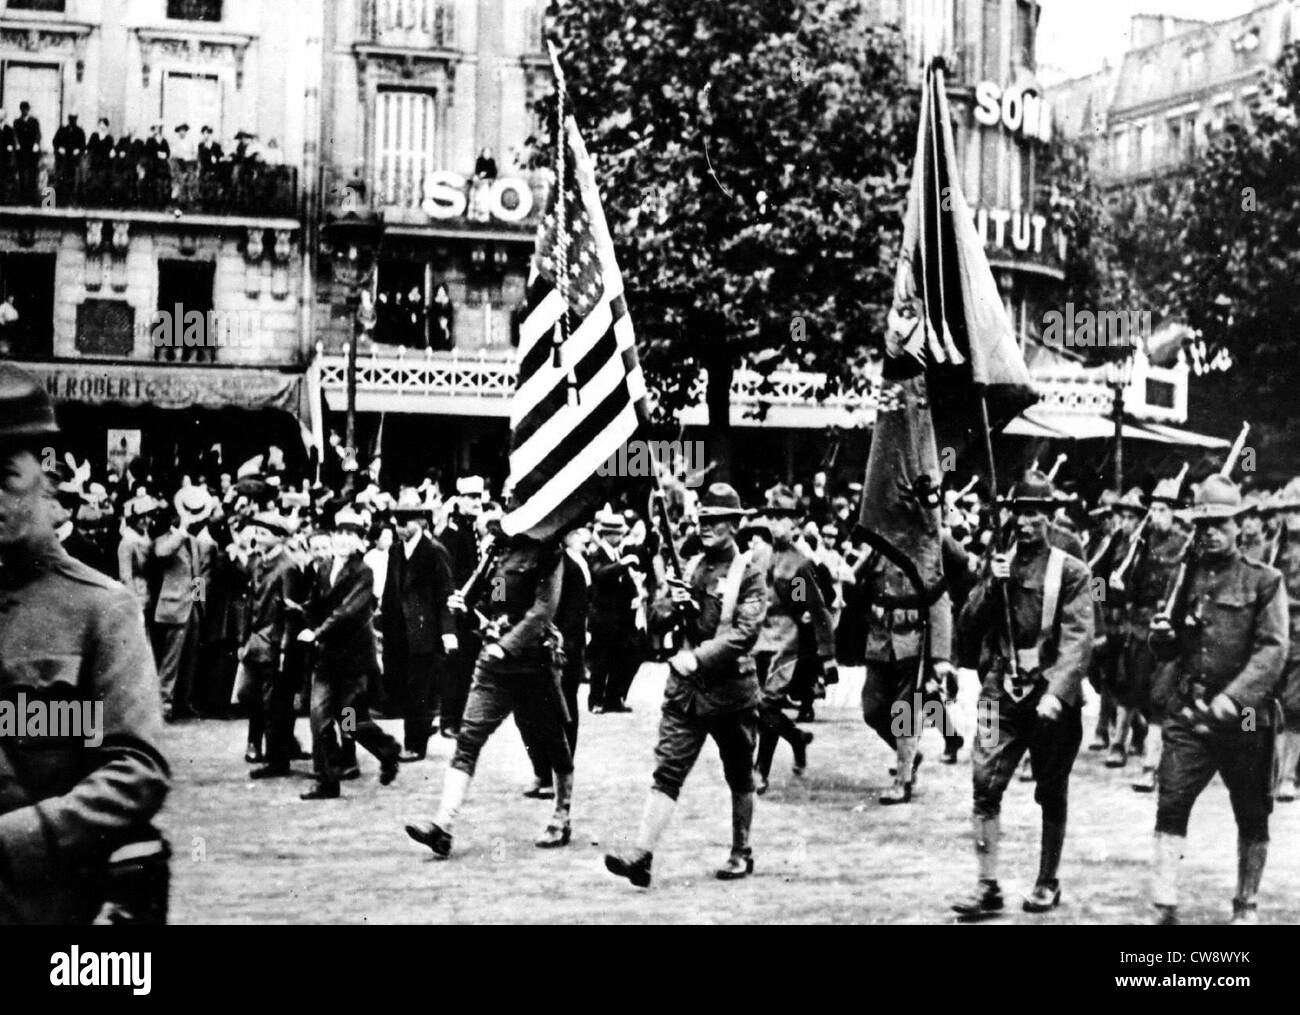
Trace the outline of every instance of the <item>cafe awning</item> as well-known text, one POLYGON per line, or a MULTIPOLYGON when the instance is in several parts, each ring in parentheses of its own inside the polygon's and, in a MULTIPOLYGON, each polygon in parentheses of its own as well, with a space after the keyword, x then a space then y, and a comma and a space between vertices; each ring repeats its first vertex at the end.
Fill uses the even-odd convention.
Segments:
MULTIPOLYGON (((1115 431, 1114 421, 1106 416, 1088 413, 1060 411, 1033 405, 1004 428, 1003 433, 1012 436, 1069 440, 1113 439, 1115 431)), ((1230 441, 1162 424, 1127 421, 1123 425, 1123 439, 1173 445, 1218 449, 1232 446, 1230 441)))

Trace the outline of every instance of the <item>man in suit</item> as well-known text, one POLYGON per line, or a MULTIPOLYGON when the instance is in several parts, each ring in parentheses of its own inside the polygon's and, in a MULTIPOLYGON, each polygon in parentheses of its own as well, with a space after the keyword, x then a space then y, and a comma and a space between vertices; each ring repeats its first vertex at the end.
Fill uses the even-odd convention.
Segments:
POLYGON ((57 502, 56 513, 56 535, 68 555, 110 578, 116 571, 99 546, 86 533, 77 521, 78 513, 87 502, 82 483, 85 479, 74 477, 71 469, 60 463, 54 468, 55 494, 57 502))
POLYGON ((17 144, 13 126, 9 123, 5 112, 0 109, 0 197, 8 202, 13 191, 17 144))
POLYGON ((83 128, 78 125, 78 118, 76 114, 69 114, 67 123, 56 131, 53 141, 55 161, 56 191, 59 201, 66 205, 77 196, 77 175, 86 146, 86 136, 83 128))
POLYGON ((348 732, 380 761, 380 785, 389 785, 398 774, 399 744, 372 720, 366 694, 378 666, 373 626, 374 602, 374 576, 361 557, 369 519, 347 507, 335 514, 332 539, 333 554, 329 572, 321 571, 306 608, 306 628, 299 633, 298 641, 317 646, 311 701, 312 754, 317 785, 300 797, 305 800, 335 799, 340 796, 339 750, 336 744, 336 730, 348 732))
MULTIPOLYGON (((457 480, 455 502, 446 524, 437 536, 448 555, 453 589, 462 589, 478 567, 480 538, 476 528, 484 500, 485 486, 483 479, 477 476, 465 476, 457 480)), ((444 668, 441 701, 441 732, 444 737, 455 738, 458 734, 462 716, 481 642, 473 616, 458 612, 455 616, 457 650, 451 653, 444 668)))
MULTIPOLYGON (((590 594, 590 572, 586 560, 586 549, 591 533, 585 528, 578 528, 566 534, 561 593, 555 621, 561 635, 564 651, 564 661, 561 673, 561 692, 568 714, 564 729, 571 755, 576 756, 576 743, 578 730, 578 691, 585 674, 585 650, 587 638, 587 618, 590 594)), ((534 770, 534 785, 522 795, 536 799, 551 799, 554 795, 554 783, 552 771, 534 725, 516 710, 515 719, 534 770)))
POLYGON ((169 202, 171 195, 171 147, 164 134, 163 123, 156 123, 151 126, 150 136, 144 143, 145 165, 145 185, 150 201, 154 206, 161 207, 169 202))
POLYGON ((445 603, 452 590, 450 564, 446 551, 426 530, 430 515, 423 506, 406 504, 393 510, 400 535, 388 552, 387 573, 383 593, 381 615, 385 684, 389 700, 400 707, 404 723, 404 752, 400 760, 410 763, 424 759, 438 706, 439 687, 436 677, 445 660, 439 653, 453 653, 457 646, 454 620, 445 603))
POLYGON ((124 520, 122 538, 117 548, 118 578, 136 597, 143 611, 147 608, 150 596, 149 587, 149 576, 152 565, 152 542, 148 536, 148 531, 154 517, 164 505, 146 494, 141 494, 124 503, 123 512, 124 520))
POLYGON ((114 157, 114 139, 110 131, 108 118, 101 117, 86 144, 86 189, 88 203, 97 205, 105 202, 111 190, 110 174, 114 157))
POLYGON ((37 186, 42 134, 38 119, 30 115, 30 104, 23 101, 20 105, 20 116, 14 123, 13 127, 16 146, 16 162, 18 174, 19 202, 29 204, 39 204, 37 186))
POLYGON ((641 634, 636 627, 634 603, 639 593, 635 572, 641 569, 641 557, 623 549, 623 542, 630 528, 621 513, 605 510, 596 519, 596 544, 589 560, 591 575, 591 610, 590 623, 591 641, 588 652, 588 663, 590 674, 589 709, 597 713, 630 711, 624 700, 642 660, 636 646, 641 634))
POLYGON ((206 592, 207 566, 211 559, 199 539, 212 513, 215 504, 203 486, 186 486, 177 492, 173 504, 176 514, 168 530, 154 540, 153 554, 161 569, 161 581, 153 618, 164 718, 168 722, 191 712, 190 700, 194 676, 201 648, 199 635, 206 592))

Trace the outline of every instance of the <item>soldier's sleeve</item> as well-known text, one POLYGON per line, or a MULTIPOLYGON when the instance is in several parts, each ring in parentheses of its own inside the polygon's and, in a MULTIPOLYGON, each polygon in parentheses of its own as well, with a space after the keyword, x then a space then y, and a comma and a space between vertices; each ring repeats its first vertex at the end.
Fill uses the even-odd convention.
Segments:
POLYGON ((94 700, 103 702, 100 746, 87 749, 95 760, 93 769, 67 793, 0 815, 0 857, 13 880, 26 884, 57 877, 69 866, 101 857, 126 840, 131 830, 149 821, 160 809, 168 791, 170 771, 159 749, 162 728, 159 683, 138 603, 126 590, 116 590, 111 603, 92 619, 88 662, 94 700))
POLYGON ((1279 573, 1269 568, 1261 577, 1257 585, 1257 599, 1258 607, 1251 655, 1243 669, 1228 685, 1223 692, 1240 707, 1257 707, 1274 693, 1280 679, 1289 649, 1289 614, 1287 593, 1279 573))
POLYGON ((835 652, 834 633, 830 613, 818 582, 814 565, 808 560, 800 568, 797 576, 804 580, 804 589, 805 601, 800 612, 806 611, 810 614, 815 636, 818 657, 824 660, 833 659, 835 652))
POLYGON ((752 650, 765 617, 768 595, 766 583, 762 572, 752 564, 746 567, 732 623, 729 630, 722 631, 695 648, 694 653, 701 671, 705 673, 728 666, 752 650))
POLYGON ((551 565, 548 561, 548 569, 538 583, 533 604, 518 623, 505 632, 499 643, 507 658, 522 652, 530 643, 541 639, 546 623, 554 623, 558 607, 563 575, 563 555, 551 565))
POLYGON ((949 661, 952 656, 953 620, 951 599, 946 591, 929 609, 929 630, 930 634, 929 659, 936 661, 949 661))
POLYGON ((335 628, 356 618, 364 612, 374 599, 374 578, 372 569, 366 565, 362 565, 354 579, 353 584, 344 598, 327 618, 318 625, 315 632, 318 639, 326 635, 335 628))
POLYGON ((166 558, 175 555, 184 542, 185 534, 181 528, 175 526, 166 533, 158 537, 153 546, 155 555, 160 558, 166 558))
POLYGON ((1090 592, 1090 570, 1080 560, 1068 559, 1062 582, 1056 660, 1043 672, 1048 684, 1048 692, 1065 702, 1077 700, 1091 655, 1094 632, 1094 606, 1090 592))

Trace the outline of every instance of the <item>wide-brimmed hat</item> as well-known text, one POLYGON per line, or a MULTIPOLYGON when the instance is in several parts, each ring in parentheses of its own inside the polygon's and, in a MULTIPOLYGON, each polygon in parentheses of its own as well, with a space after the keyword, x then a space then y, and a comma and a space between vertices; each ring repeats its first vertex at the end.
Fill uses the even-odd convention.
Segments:
POLYGON ((1142 491, 1135 486, 1127 491, 1110 505, 1112 511, 1117 514, 1126 513, 1143 514, 1146 510, 1146 505, 1142 491))
POLYGON ((15 441, 23 441, 31 438, 59 433, 52 400, 42 385, 27 371, 8 363, 0 363, 0 442, 12 446, 15 441))
POLYGON ((153 514, 165 507, 165 503, 147 494, 140 494, 126 501, 123 506, 123 515, 127 519, 153 514))
POLYGON ((720 482, 711 484, 700 499, 698 517, 701 522, 709 522, 744 519, 751 516, 752 512, 742 508, 738 492, 729 484, 720 482))
POLYGON ((1245 503, 1239 487, 1228 478, 1212 473, 1196 489, 1191 507, 1175 513, 1180 519, 1190 522, 1223 520, 1235 518, 1250 510, 1250 506, 1245 503))
POLYGON ((1020 481, 1013 485, 1009 493, 1002 500, 1002 504, 1013 511, 1019 509, 1040 509, 1044 511, 1050 511, 1066 502, 1064 498, 1057 496, 1054 486, 1044 473, 1034 468, 1026 472, 1020 481))

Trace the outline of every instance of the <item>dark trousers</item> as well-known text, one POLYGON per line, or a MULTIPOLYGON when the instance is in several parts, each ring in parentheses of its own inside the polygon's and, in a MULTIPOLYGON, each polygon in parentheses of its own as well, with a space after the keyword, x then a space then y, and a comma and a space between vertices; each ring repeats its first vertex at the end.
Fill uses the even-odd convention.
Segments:
POLYGON ((185 624, 158 623, 154 625, 156 657, 164 712, 184 715, 193 711, 191 701, 200 648, 201 613, 196 606, 185 624))
POLYGON ((1220 774, 1228 791, 1240 838, 1249 842, 1268 842, 1268 821, 1272 808, 1272 776, 1274 732, 1270 727, 1247 731, 1238 729, 1197 733, 1186 716, 1172 712, 1163 724, 1163 745, 1157 781, 1158 791, 1156 831, 1186 837, 1189 818, 1194 802, 1216 774, 1220 774))
POLYGON ((339 736, 349 736, 385 764, 394 764, 401 751, 397 742, 372 720, 368 705, 367 682, 369 674, 360 672, 334 658, 329 648, 321 646, 313 676, 311 702, 311 720, 313 764, 317 779, 325 786, 337 785, 340 778, 341 746, 339 736))
POLYGON ((718 747, 726 781, 733 793, 753 793, 755 786, 753 767, 758 723, 758 709, 753 707, 737 711, 703 716, 689 714, 674 702, 666 700, 663 706, 655 753, 653 788, 671 799, 676 800, 687 777, 697 761, 706 739, 712 737, 718 747))
POLYGON ((439 659, 434 653, 401 654, 389 660, 397 671, 391 675, 389 684, 403 720, 403 737, 405 750, 424 755, 432 731, 434 718, 437 711, 440 688, 438 679, 439 659))
POLYGON ((593 632, 587 655, 590 684, 588 707, 605 706, 616 707, 622 705, 641 664, 642 654, 638 630, 632 629, 627 631, 593 632))
POLYGON ((923 730, 923 722, 928 715, 938 719, 940 731, 949 747, 953 747, 958 733, 948 714, 941 694, 936 690, 921 690, 919 715, 916 707, 918 686, 918 658, 899 660, 867 660, 861 701, 864 720, 892 750, 897 748, 897 730, 902 729, 906 735, 919 736, 923 730))
POLYGON ((272 766, 289 766, 295 749, 294 728, 294 698, 297 680, 296 675, 273 663, 245 659, 244 664, 244 684, 239 688, 238 699, 250 712, 250 742, 258 730, 265 733, 265 761, 272 766))
POLYGON ((441 719, 442 729, 459 729, 482 644, 480 637, 473 627, 462 621, 458 621, 458 650, 446 657, 442 669, 441 719))
MULTIPOLYGON (((578 693, 585 671, 579 654, 576 665, 572 662, 566 663, 561 680, 561 692, 569 718, 564 724, 565 737, 576 767, 576 746, 578 735, 578 693)), ((520 713, 515 711, 515 720, 531 762, 537 782, 541 785, 549 785, 553 782, 552 773, 543 746, 538 743, 534 727, 521 718, 520 713)))
POLYGON ((534 744, 550 771, 563 776, 573 772, 573 761, 564 726, 567 717, 560 689, 549 668, 539 663, 508 663, 481 659, 476 669, 461 722, 451 766, 473 776, 479 756, 488 739, 513 711, 521 728, 528 727, 525 742, 534 744))
POLYGON ((1082 740, 1081 708, 1065 704, 1058 719, 1050 721, 1038 717, 1035 711, 1044 691, 1040 687, 1018 702, 1012 701, 994 679, 986 679, 977 704, 978 729, 973 749, 974 812, 977 817, 992 818, 999 815, 1002 797, 1024 754, 1028 751, 1035 780, 1035 800, 1042 810, 1044 822, 1066 823, 1069 777, 1082 740))

